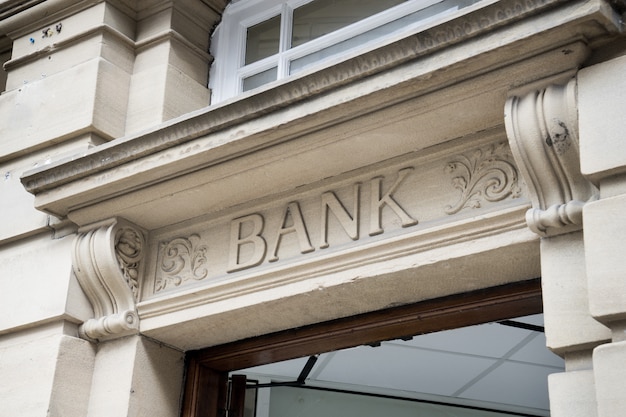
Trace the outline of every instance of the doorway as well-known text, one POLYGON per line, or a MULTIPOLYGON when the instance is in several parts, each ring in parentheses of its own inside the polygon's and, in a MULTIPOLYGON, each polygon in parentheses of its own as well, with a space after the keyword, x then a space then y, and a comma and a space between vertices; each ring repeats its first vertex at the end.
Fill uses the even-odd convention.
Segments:
MULTIPOLYGON (((402 415, 403 410, 414 415, 417 407, 436 410, 424 415, 547 416, 547 374, 562 371, 562 361, 546 349, 542 329, 540 280, 536 279, 394 308, 300 328, 192 352, 188 356, 188 374, 183 416, 279 417, 301 404, 313 404, 335 410, 352 402, 372 411, 379 407, 398 410, 394 415, 402 415), (529 380, 530 384, 521 384, 522 379, 529 380)), ((322 407, 319 415, 330 415, 322 407)))

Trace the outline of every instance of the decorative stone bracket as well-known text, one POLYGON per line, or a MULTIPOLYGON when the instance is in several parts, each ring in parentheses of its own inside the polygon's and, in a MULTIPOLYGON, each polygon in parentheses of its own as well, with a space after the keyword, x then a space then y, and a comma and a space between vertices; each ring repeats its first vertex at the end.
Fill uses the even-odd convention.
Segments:
POLYGON ((145 244, 144 232, 137 227, 125 221, 115 218, 80 229, 74 245, 73 256, 73 270, 82 288, 92 305, 95 317, 86 321, 79 329, 81 337, 92 340, 105 340, 136 333, 139 327, 139 318, 136 310, 139 282, 143 266, 142 261, 145 244))
POLYGON ((571 232, 582 228, 582 210, 585 202, 597 198, 597 190, 580 172, 576 91, 577 85, 574 79, 564 86, 550 86, 543 90, 533 92, 521 97, 512 97, 507 100, 505 107, 505 119, 506 129, 513 156, 530 191, 533 206, 526 214, 527 223, 530 229, 543 237, 571 232))

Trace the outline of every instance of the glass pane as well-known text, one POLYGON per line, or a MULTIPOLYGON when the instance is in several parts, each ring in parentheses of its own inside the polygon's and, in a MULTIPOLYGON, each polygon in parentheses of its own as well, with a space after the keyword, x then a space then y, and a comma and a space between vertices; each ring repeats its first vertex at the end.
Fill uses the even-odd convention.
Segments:
POLYGON ((291 47, 294 47, 341 28, 387 9, 403 2, 407 0, 316 0, 293 10, 293 29, 292 34, 291 47))
POLYGON ((276 80, 277 78, 277 67, 274 67, 267 70, 243 79, 243 91, 247 91, 252 89, 263 85, 276 80))
POLYGON ((294 74, 310 65, 329 57, 337 55, 350 49, 377 39, 381 39, 390 34, 414 24, 420 24, 445 13, 450 13, 455 11, 482 1, 483 0, 442 0, 435 4, 407 15, 383 25, 377 28, 353 37, 341 42, 291 61, 289 69, 289 74, 294 74))
POLYGON ((280 15, 279 15, 256 25, 247 28, 245 62, 246 65, 278 53, 279 49, 280 35, 280 15))
POLYGON ((378 417, 382 416, 405 417, 441 417, 445 416, 464 417, 509 417, 521 414, 488 410, 483 408, 466 406, 465 407, 424 402, 412 401, 391 396, 361 394, 353 392, 347 392, 290 387, 272 387, 269 416, 274 417, 302 417, 339 416, 378 417))

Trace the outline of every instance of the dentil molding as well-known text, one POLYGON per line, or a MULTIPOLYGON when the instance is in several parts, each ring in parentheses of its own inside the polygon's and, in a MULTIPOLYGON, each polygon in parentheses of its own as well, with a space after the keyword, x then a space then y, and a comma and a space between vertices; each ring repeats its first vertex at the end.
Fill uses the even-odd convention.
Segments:
POLYGON ((576 92, 577 84, 575 78, 565 85, 553 85, 542 90, 534 91, 522 97, 510 97, 505 104, 505 124, 512 152, 521 173, 529 188, 533 207, 527 211, 526 218, 529 228, 543 237, 582 229, 582 210, 585 202, 597 198, 597 190, 580 172, 576 92))
POLYGON ((87 296, 93 308, 95 317, 86 321, 79 329, 80 336, 92 340, 105 340, 136 333, 139 327, 139 319, 136 308, 140 275, 143 267, 142 261, 145 250, 145 236, 143 231, 130 223, 119 218, 115 218, 80 229, 75 241, 73 253, 73 270, 83 290, 87 296))

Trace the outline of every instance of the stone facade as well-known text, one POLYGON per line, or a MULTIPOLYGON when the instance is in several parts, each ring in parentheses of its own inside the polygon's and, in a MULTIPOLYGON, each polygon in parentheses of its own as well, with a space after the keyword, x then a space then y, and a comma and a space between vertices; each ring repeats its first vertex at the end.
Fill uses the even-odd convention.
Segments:
POLYGON ((0 57, 4 62, 6 87, 0 98, 0 306, 0 377, 0 416, 176 416, 180 414, 185 352, 357 314, 542 277, 547 346, 565 359, 566 371, 549 378, 551 416, 621 417, 626 409, 625 281, 622 257, 626 250, 626 149, 622 139, 626 126, 626 39, 623 34, 624 2, 603 0, 488 1, 457 18, 320 70, 307 72, 212 106, 207 85, 211 62, 209 39, 227 2, 223 0, 0 1, 0 57))

